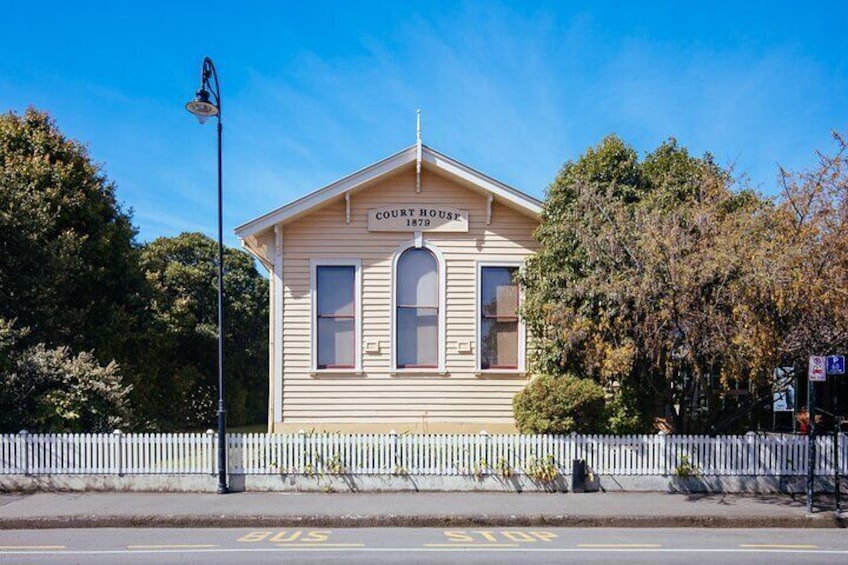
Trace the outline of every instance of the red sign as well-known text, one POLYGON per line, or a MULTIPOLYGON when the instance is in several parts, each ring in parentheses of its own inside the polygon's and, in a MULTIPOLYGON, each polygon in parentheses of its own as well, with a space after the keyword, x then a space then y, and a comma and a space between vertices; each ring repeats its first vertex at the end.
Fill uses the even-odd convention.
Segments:
POLYGON ((819 382, 826 381, 826 358, 823 356, 812 356, 809 358, 808 377, 810 381, 819 382))

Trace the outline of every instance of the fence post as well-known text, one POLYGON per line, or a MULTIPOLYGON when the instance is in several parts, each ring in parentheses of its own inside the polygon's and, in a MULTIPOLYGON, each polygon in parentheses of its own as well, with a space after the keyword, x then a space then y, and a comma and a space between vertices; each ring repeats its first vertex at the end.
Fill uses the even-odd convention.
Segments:
POLYGON ((299 460, 299 468, 301 474, 306 474, 306 453, 307 449, 306 442, 306 434, 305 430, 301 429, 297 433, 300 439, 300 443, 301 449, 299 460))
POLYGON ((669 458, 669 434, 666 430, 661 430, 657 433, 661 438, 662 442, 663 462, 663 473, 665 477, 669 475, 670 456, 669 458))
POLYGON ((209 447, 210 461, 210 475, 217 476, 217 461, 216 457, 217 453, 216 448, 216 437, 217 435, 215 431, 211 429, 207 429, 205 433, 209 447))
POLYGON ((390 459, 392 467, 391 474, 399 474, 400 468, 397 458, 397 448, 398 434, 393 428, 388 434, 391 439, 390 452, 390 459))
POLYGON ((19 461, 18 467, 23 468, 25 477, 30 475, 29 456, 29 440, 28 436, 30 435, 28 431, 24 429, 19 431, 18 435, 19 439, 18 455, 19 461), (20 454, 23 453, 23 464, 20 463, 20 454))
POLYGON ((745 437, 748 443, 748 456, 744 459, 749 468, 743 474, 759 476, 760 474, 760 451, 757 440, 757 432, 752 430, 745 434, 745 437))
POLYGON ((123 475, 123 461, 122 444, 123 432, 119 429, 115 429, 112 433, 113 438, 115 439, 115 443, 112 444, 117 448, 117 453, 113 460, 117 460, 117 473, 119 477, 123 475))
MULTIPOLYGON (((483 439, 483 452, 482 456, 478 458, 477 464, 480 468, 480 476, 483 477, 489 474, 489 467, 491 467, 492 463, 490 456, 489 442, 492 438, 486 430, 480 430, 479 436, 483 439)), ((479 451, 480 443, 478 440, 477 444, 479 451)))

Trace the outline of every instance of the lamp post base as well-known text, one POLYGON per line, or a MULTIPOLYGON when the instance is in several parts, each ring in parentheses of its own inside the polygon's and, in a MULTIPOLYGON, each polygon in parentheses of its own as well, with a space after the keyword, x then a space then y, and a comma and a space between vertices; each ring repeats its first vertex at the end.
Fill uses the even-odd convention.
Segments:
POLYGON ((221 400, 218 412, 218 481, 217 494, 227 494, 229 491, 227 483, 227 446, 225 422, 225 411, 223 408, 223 400, 221 400))

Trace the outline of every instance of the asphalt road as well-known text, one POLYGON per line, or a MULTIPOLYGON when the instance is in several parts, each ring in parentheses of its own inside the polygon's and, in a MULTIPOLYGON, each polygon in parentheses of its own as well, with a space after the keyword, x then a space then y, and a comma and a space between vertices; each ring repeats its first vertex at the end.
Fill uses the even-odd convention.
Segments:
POLYGON ((600 528, 424 528, 327 529, 313 528, 195 529, 96 529, 0 530, 0 563, 12 565, 65 564, 178 564, 201 563, 205 565, 240 563, 359 563, 371 565, 387 563, 486 563, 594 563, 661 564, 700 563, 749 564, 848 563, 848 536, 842 529, 705 529, 683 528, 622 529, 600 528))

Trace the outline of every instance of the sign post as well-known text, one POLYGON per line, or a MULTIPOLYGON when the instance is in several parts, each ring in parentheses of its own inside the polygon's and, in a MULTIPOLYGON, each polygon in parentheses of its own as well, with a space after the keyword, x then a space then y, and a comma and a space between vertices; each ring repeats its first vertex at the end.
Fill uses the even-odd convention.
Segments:
POLYGON ((815 401, 815 383, 826 380, 825 356, 812 356, 809 358, 808 371, 808 413, 809 423, 808 446, 807 479, 807 509, 808 513, 813 513, 813 503, 815 472, 816 446, 816 433, 815 416, 816 412, 815 401))
MULTIPOLYGON (((834 477, 835 508, 837 513, 841 513, 840 490, 839 459, 839 447, 840 419, 838 405, 838 383, 834 380, 832 383, 832 409, 834 421, 833 444, 834 461, 833 459, 834 477)), ((845 375, 845 356, 841 355, 829 355, 827 358, 827 374, 832 375, 845 375)))

